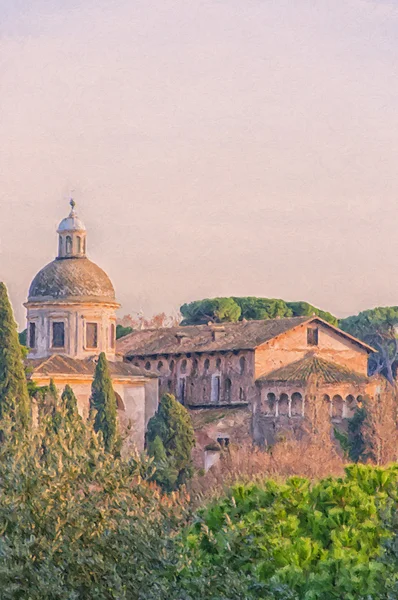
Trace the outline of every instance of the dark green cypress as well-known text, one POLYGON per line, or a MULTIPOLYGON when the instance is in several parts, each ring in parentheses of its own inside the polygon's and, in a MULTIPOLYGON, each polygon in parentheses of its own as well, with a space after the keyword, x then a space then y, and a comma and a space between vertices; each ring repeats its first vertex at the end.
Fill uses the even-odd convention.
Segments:
POLYGON ((31 414, 29 397, 23 361, 23 356, 18 336, 17 327, 5 284, 0 282, 0 419, 6 417, 10 417, 19 425, 26 427, 30 422, 31 414))
POLYGON ((92 392, 90 400, 90 405, 94 420, 94 428, 96 432, 102 432, 105 449, 109 452, 114 452, 119 442, 117 427, 117 410, 116 399, 112 384, 108 362, 106 358, 105 353, 101 353, 99 356, 92 385, 92 392))
MULTIPOLYGON (((157 413, 149 420, 146 435, 146 446, 149 454, 154 457, 156 463, 161 451, 165 453, 171 472, 177 470, 177 477, 167 483, 170 490, 177 487, 186 481, 192 474, 192 464, 191 453, 195 443, 195 436, 191 418, 186 408, 179 403, 172 394, 164 394, 161 399, 157 413)), ((164 459, 162 454, 161 478, 157 480, 162 486, 165 478, 164 459)))

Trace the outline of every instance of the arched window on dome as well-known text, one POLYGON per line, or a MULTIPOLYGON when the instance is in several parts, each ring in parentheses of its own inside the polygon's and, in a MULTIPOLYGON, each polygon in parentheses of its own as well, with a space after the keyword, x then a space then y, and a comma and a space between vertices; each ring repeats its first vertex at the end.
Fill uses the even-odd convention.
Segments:
POLYGON ((82 253, 82 240, 80 236, 77 236, 76 241, 77 239, 77 253, 80 254, 82 253))
POLYGON ((63 252, 63 239, 61 235, 59 237, 59 253, 58 251, 59 256, 62 256, 63 252))
POLYGON ((66 255, 71 255, 72 253, 72 240, 71 236, 66 236, 66 255))

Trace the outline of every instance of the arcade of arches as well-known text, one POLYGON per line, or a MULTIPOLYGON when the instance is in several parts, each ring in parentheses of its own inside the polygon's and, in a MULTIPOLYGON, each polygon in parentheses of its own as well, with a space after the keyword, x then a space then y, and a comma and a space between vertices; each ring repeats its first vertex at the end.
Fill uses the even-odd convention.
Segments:
MULTIPOLYGON (((289 393, 276 391, 262 392, 260 411, 264 417, 275 418, 281 417, 296 418, 305 416, 305 394, 301 391, 294 391, 289 393)), ((343 394, 333 393, 319 393, 320 400, 327 403, 330 416, 334 420, 339 420, 352 417, 357 407, 361 405, 363 399, 362 395, 357 393, 343 394)))

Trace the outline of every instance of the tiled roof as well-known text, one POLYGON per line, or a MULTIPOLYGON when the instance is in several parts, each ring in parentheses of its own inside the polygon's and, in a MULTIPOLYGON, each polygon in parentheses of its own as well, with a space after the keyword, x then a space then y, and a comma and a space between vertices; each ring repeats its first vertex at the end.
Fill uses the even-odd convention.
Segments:
MULTIPOLYGON (((59 355, 54 355, 49 358, 41 359, 27 359, 27 365, 33 375, 42 375, 46 376, 59 375, 85 375, 94 376, 94 373, 96 364, 94 358, 79 360, 70 357, 59 355)), ((156 375, 147 371, 134 366, 130 363, 126 363, 117 361, 108 361, 111 377, 129 377, 133 376, 142 377, 156 377, 156 375)))
POLYGON ((120 339, 117 344, 118 353, 128 356, 151 356, 165 354, 191 353, 253 349, 266 342, 302 324, 316 321, 370 352, 374 351, 371 347, 317 317, 304 316, 287 318, 244 321, 236 323, 229 323, 206 325, 184 326, 136 331, 120 339))
POLYGON ((87 258, 58 258, 47 265, 36 275, 30 286, 28 298, 30 302, 40 301, 40 302, 53 300, 60 301, 82 301, 115 302, 115 292, 112 284, 107 274, 97 265, 87 258))
POLYGON ((117 346, 119 352, 126 356, 133 355, 148 355, 220 351, 248 349, 254 349, 259 345, 309 320, 308 316, 287 318, 252 321, 214 325, 183 326, 157 329, 150 329, 134 332, 120 339, 117 346))
POLYGON ((315 376, 318 382, 329 384, 343 383, 364 384, 370 381, 368 377, 333 362, 328 361, 315 355, 311 355, 275 370, 257 379, 260 383, 272 382, 273 383, 281 383, 288 382, 305 384, 311 376, 315 376))

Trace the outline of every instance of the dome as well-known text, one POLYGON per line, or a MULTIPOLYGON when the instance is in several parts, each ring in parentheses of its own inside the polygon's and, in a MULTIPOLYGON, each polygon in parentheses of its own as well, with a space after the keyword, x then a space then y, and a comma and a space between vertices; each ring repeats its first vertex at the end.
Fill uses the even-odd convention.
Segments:
POLYGON ((58 233, 69 231, 86 231, 85 225, 83 223, 76 215, 70 215, 63 219, 59 225, 58 229, 58 233))
POLYGON ((31 284, 28 297, 28 302, 61 301, 77 301, 82 302, 87 301, 116 303, 114 287, 107 274, 99 267, 88 259, 83 258, 56 259, 47 265, 36 275, 31 284))
POLYGON ((75 205, 76 207, 75 201, 71 199, 70 203, 71 207, 71 211, 68 217, 64 218, 61 222, 58 228, 57 232, 59 233, 73 231, 86 231, 85 225, 83 223, 78 217, 75 211, 75 205))

